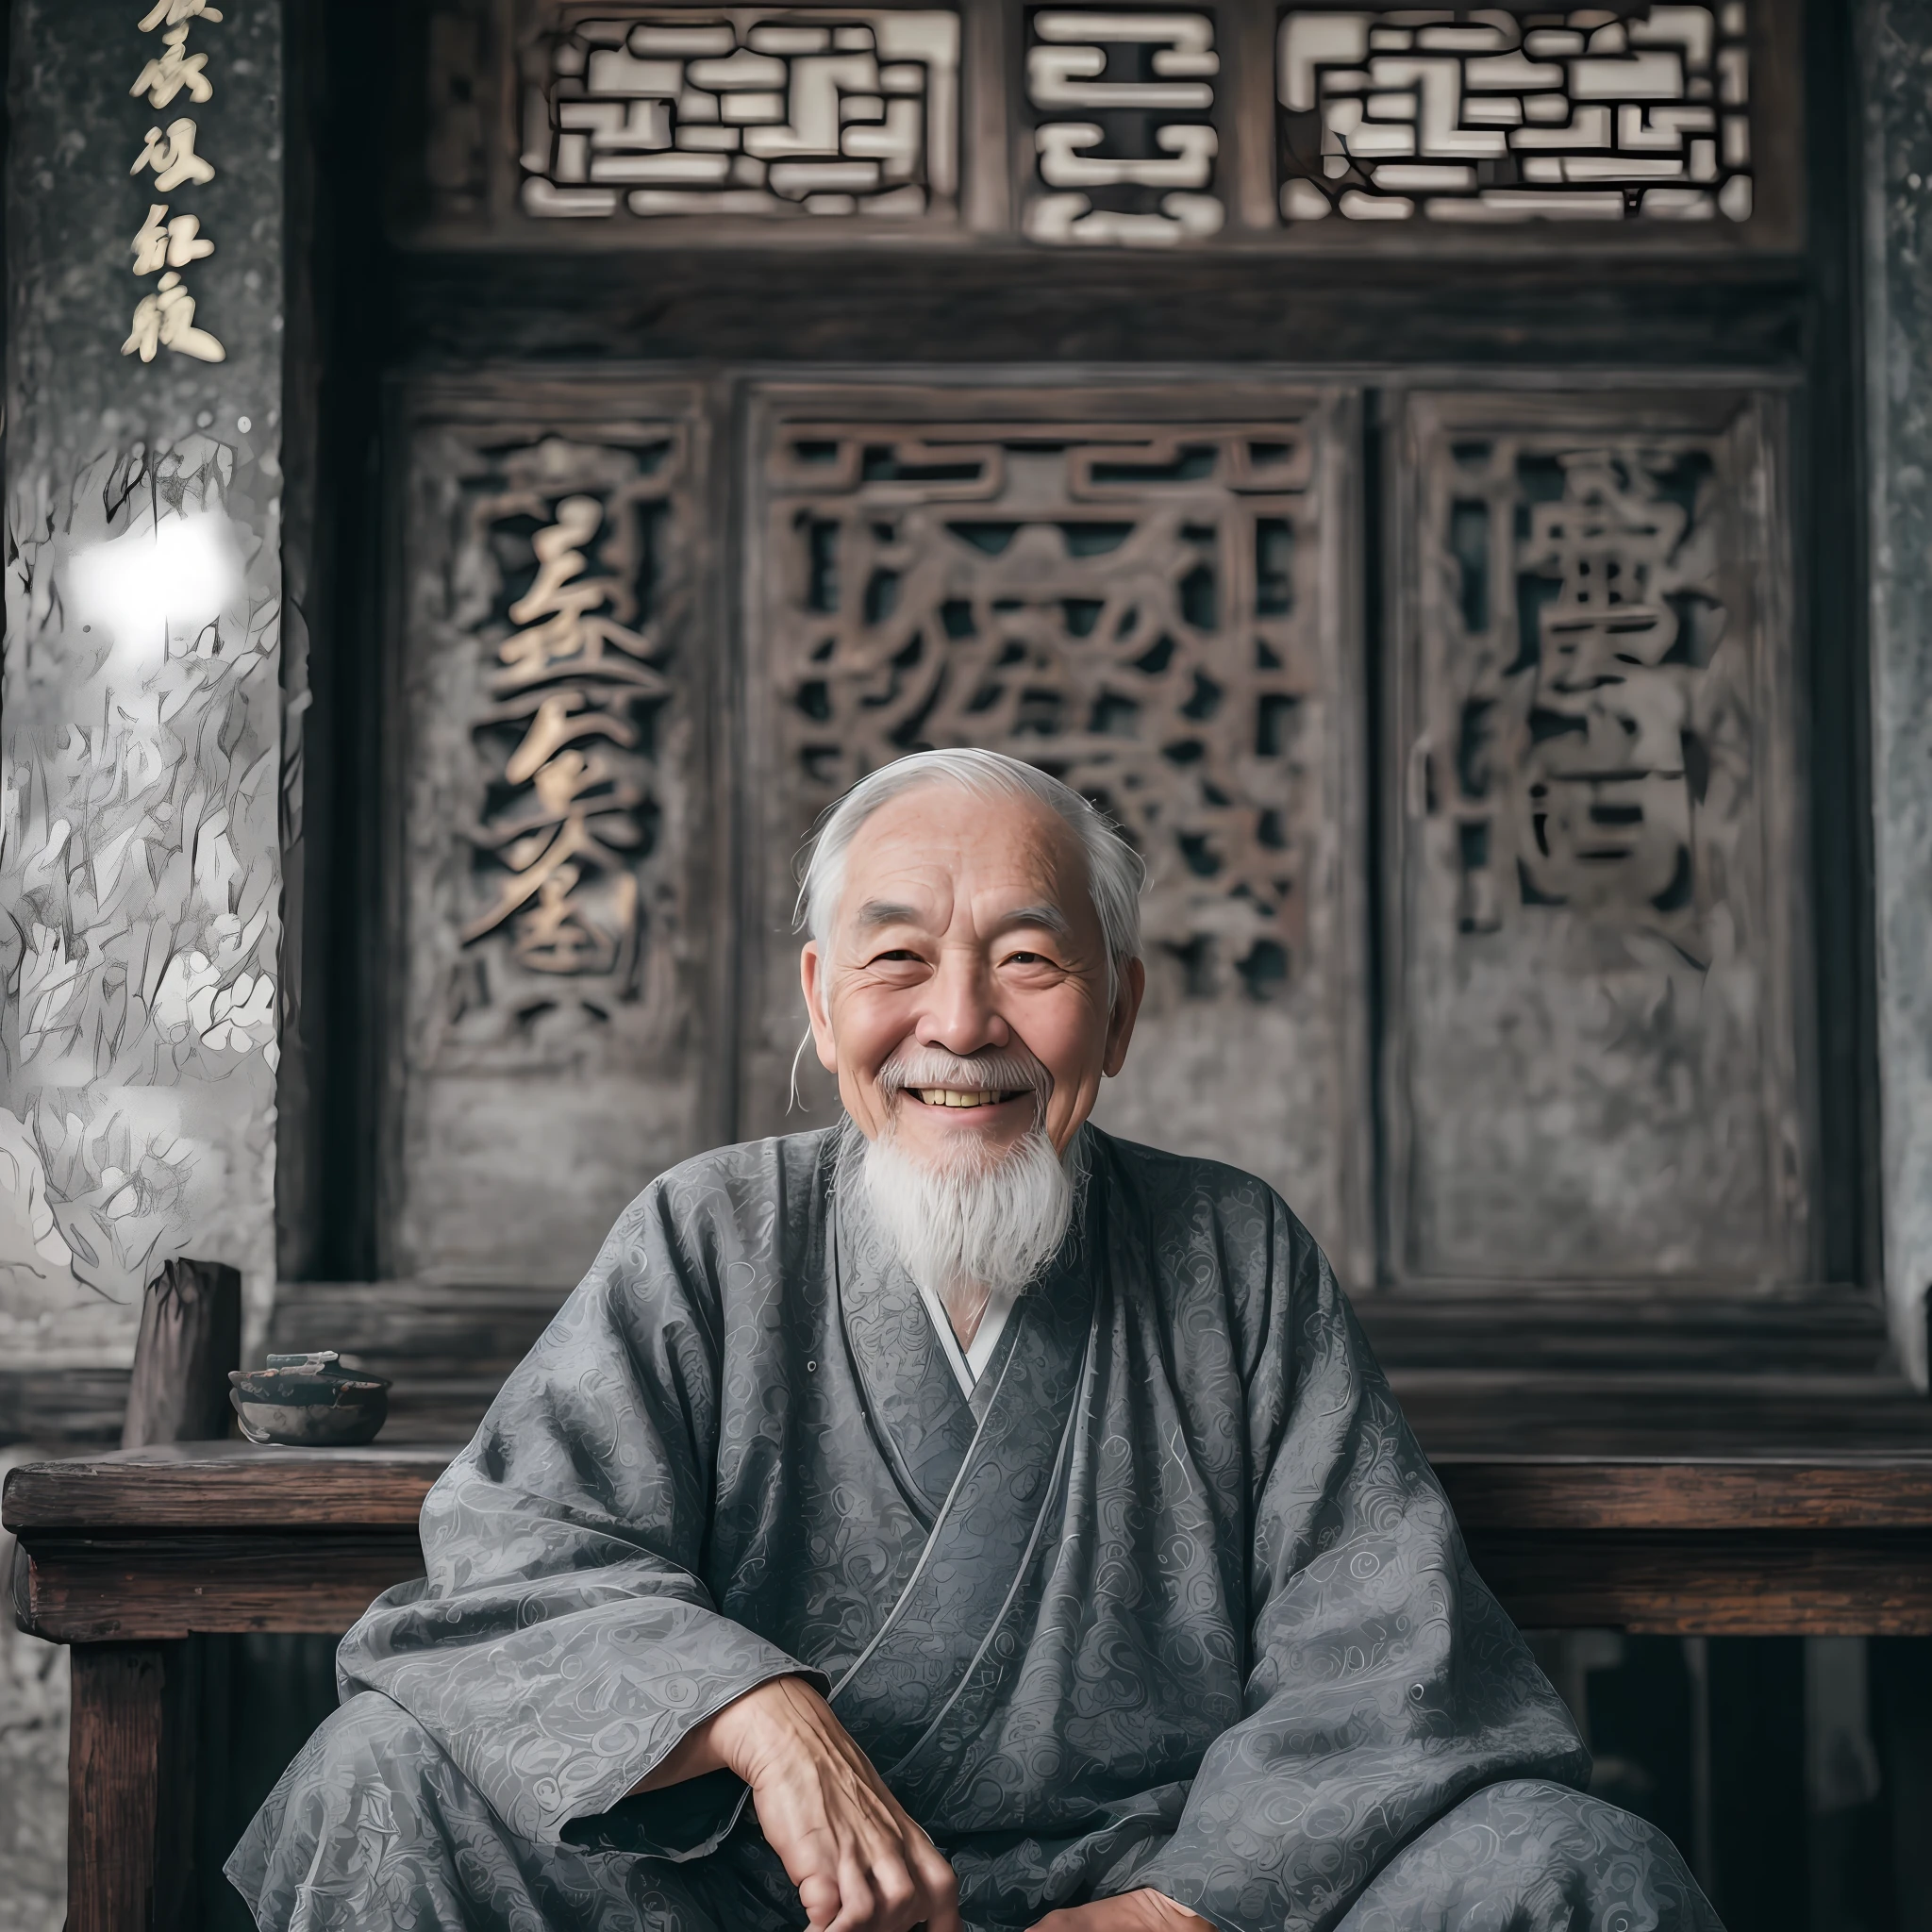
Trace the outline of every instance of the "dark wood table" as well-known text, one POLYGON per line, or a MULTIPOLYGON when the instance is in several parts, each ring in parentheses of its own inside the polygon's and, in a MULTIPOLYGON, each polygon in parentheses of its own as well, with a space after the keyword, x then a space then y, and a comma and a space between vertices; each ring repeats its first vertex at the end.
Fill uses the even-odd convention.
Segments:
MULTIPOLYGON (((70 1932, 142 1932, 168 1924, 180 1889, 177 1816, 194 1784, 187 1710, 194 1691, 189 1640, 205 1633, 340 1632, 387 1586, 423 1573, 416 1526, 423 1497, 451 1455, 447 1446, 325 1452, 191 1443, 22 1466, 8 1474, 0 1516, 19 1539, 12 1586, 21 1627, 74 1647, 70 1805, 70 1932)), ((1438 1456, 1436 1461, 1478 1568, 1519 1624, 1529 1628, 1611 1626, 1636 1632, 1713 1635, 1932 1635, 1932 1452, 1795 1452, 1697 1457, 1438 1456)))

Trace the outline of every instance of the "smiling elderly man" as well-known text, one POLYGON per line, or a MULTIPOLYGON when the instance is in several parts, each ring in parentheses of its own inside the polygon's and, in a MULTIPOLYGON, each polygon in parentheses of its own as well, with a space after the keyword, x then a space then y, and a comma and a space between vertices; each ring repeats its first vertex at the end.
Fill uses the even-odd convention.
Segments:
POLYGON ((1117 1141, 1086 1124, 1101 1081, 1123 1065, 1141 995, 1136 855, 1085 801, 1027 765, 966 750, 910 757, 857 786, 822 826, 806 876, 803 978, 812 1038, 849 1115, 841 1127, 710 1153, 650 1185, 424 1507, 427 1578, 379 1599, 340 1651, 345 1702, 290 1768, 228 1867, 264 1927, 635 1927, 640 1932, 1045 1928, 1045 1932, 1249 1932, 1715 1928, 1717 1921, 1666 1840, 1577 1790, 1589 1762, 1563 1707, 1468 1561, 1450 1513, 1309 1235, 1264 1184, 1234 1170, 1117 1141))

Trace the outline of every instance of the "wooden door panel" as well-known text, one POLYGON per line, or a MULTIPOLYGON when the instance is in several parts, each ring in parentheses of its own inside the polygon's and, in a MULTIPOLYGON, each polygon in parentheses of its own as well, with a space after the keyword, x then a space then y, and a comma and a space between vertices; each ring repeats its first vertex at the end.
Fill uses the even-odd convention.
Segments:
POLYGON ((696 385, 515 375, 420 387, 408 398, 395 720, 397 1001, 389 1053, 386 1271, 396 1275, 563 1287, 575 1280, 620 1208, 651 1175, 729 1131, 719 991, 729 853, 714 794, 713 740, 723 691, 706 550, 709 429, 696 385))
POLYGON ((1125 1073, 1106 1090, 1096 1119, 1129 1137, 1231 1160, 1274 1181, 1339 1254, 1359 1267, 1367 1247, 1360 1035, 1358 680, 1350 593, 1353 397, 1339 390, 1201 378, 1162 383, 763 385, 754 392, 745 471, 746 774, 756 789, 751 920, 758 1005, 743 1051, 744 1132, 832 1118, 830 1090, 813 1062, 801 1085, 810 1111, 788 1114, 787 1093, 803 1020, 791 924, 796 847, 818 813, 863 774, 924 745, 988 745, 1037 762, 1096 799, 1124 824, 1151 865, 1144 909, 1151 990, 1125 1073))
POLYGON ((1801 1032, 1803 824, 1792 741, 1792 636, 1785 573, 1791 540, 1776 464, 1780 400, 1759 392, 1688 388, 1673 392, 1415 394, 1401 424, 1395 552, 1402 609, 1391 814, 1401 865, 1390 909, 1394 963, 1387 1059, 1395 1263, 1406 1278, 1550 1281, 1641 1279, 1758 1285, 1805 1279, 1809 1258, 1810 1154, 1801 1032))

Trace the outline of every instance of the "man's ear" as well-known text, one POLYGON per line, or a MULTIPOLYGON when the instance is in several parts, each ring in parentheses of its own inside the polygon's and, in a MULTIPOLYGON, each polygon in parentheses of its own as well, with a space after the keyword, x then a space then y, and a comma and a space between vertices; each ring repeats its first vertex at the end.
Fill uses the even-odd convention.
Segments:
POLYGON ((1144 963, 1138 957, 1123 962, 1113 1010, 1109 1018, 1103 1065, 1104 1074, 1109 1077, 1119 1074, 1124 1061, 1145 990, 1146 978, 1144 963))
POLYGON ((822 1065, 829 1072, 837 1074, 838 1062, 828 1008, 829 976, 816 941, 808 941, 801 950, 801 981, 814 1044, 822 1065))

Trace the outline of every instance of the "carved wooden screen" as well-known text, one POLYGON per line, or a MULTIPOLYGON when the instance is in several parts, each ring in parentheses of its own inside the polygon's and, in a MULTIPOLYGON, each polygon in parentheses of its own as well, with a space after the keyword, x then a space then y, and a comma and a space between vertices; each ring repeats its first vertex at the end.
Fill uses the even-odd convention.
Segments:
MULTIPOLYGON (((1039 390, 902 386, 763 389, 753 408, 746 533, 748 770, 758 774, 754 837, 762 1019, 746 1047, 743 1132, 777 1131, 803 1018, 791 936, 792 851, 820 810, 863 773, 923 745, 991 745, 1049 768, 1118 815, 1149 860, 1150 992, 1125 1074, 1107 1090, 1097 1119, 1124 1134, 1238 1161, 1275 1182, 1341 1257, 1359 1257, 1366 1238, 1359 1039, 1357 691, 1346 625, 1353 403, 1338 392, 1232 387, 1206 378, 1179 386, 1039 390)), ((832 1102, 813 1065, 811 1121, 831 1118, 832 1102)))
POLYGON ((709 753, 720 683, 698 541, 708 466, 707 427, 694 388, 520 379, 419 393, 408 419, 398 724, 400 1015, 391 1047, 387 1273, 560 1287, 574 1281, 621 1207, 658 1169, 726 1134, 710 965, 719 954, 714 877, 724 861, 709 753))
POLYGON ((1805 956, 1793 898, 1802 868, 1790 726, 1790 644, 1773 399, 1705 390, 1662 395, 1416 395, 1404 425, 1396 556, 1405 623, 1396 678, 1399 882, 1390 913, 1395 964, 1387 1068, 1395 1262, 1401 1274, 1419 1279, 1678 1279, 1756 1284, 1806 1278, 1809 1179, 1794 988, 1805 956))
POLYGON ((1612 247, 1623 253, 1787 250, 1800 243, 1801 0, 1619 0, 1612 7, 1412 7, 1385 0, 1293 0, 1171 8, 970 0, 941 6, 662 6, 645 0, 430 0, 425 99, 405 115, 400 229, 410 242, 602 249, 672 245, 969 248, 984 238, 1059 249, 1277 247, 1394 252, 1612 247))

